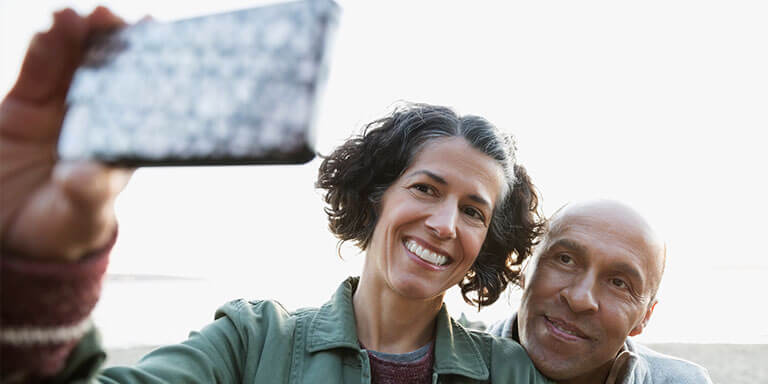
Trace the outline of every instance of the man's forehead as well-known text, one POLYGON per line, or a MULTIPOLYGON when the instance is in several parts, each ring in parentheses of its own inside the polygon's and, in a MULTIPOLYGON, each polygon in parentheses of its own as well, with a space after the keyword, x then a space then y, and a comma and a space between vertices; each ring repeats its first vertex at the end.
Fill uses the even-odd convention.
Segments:
POLYGON ((637 211, 623 203, 611 200, 596 200, 566 205, 555 213, 548 222, 547 237, 554 237, 570 228, 588 225, 602 228, 606 234, 613 233, 623 234, 623 238, 639 240, 653 247, 663 247, 663 243, 649 224, 637 211))
POLYGON ((557 243, 560 246, 568 246, 576 250, 586 252, 590 246, 607 245, 625 249, 641 256, 641 260, 651 273, 657 274, 660 281, 664 260, 664 244, 655 232, 640 214, 625 204, 609 200, 597 200, 567 205, 556 212, 549 221, 546 235, 541 245, 544 252, 557 243), (573 236, 577 231, 580 236, 573 236))

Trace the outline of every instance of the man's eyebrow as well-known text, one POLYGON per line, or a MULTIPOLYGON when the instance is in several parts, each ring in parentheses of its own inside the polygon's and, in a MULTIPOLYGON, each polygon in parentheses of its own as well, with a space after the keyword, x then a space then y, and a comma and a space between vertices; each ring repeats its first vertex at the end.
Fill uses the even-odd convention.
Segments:
POLYGON ((643 284, 644 282, 643 276, 637 268, 630 264, 625 262, 618 262, 612 265, 613 269, 614 269, 628 276, 632 279, 637 281, 643 284))
POLYGON ((554 248, 559 247, 565 248, 578 253, 585 254, 587 253, 587 248, 582 244, 570 239, 565 238, 561 238, 556 240, 550 244, 547 248, 549 250, 554 248))
MULTIPOLYGON (((423 174, 434 180, 436 182, 442 185, 447 185, 448 183, 444 178, 428 170, 417 170, 408 175, 408 178, 419 174, 423 174)), ((484 205, 489 207, 492 205, 487 200, 480 196, 475 194, 472 194, 467 197, 479 204, 484 205)))

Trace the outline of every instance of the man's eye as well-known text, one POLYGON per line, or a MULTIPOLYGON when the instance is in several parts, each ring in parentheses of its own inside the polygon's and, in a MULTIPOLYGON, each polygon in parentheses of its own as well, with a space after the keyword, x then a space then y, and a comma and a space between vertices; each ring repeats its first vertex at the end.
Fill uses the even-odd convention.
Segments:
POLYGON ((562 254, 560 255, 559 256, 559 260, 564 264, 570 264, 573 262, 573 258, 570 255, 566 254, 562 254))
POLYGON ((615 287, 624 289, 628 287, 627 283, 623 280, 619 278, 613 278, 612 280, 611 278, 611 282, 615 287))

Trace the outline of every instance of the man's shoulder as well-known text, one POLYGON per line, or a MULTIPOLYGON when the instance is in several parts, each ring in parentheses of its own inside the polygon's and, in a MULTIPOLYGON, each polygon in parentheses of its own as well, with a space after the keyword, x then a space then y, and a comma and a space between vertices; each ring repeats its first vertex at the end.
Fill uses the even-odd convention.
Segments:
POLYGON ((627 349, 635 353, 647 365, 649 373, 653 378, 653 383, 698 383, 711 384, 711 379, 707 370, 703 367, 693 362, 677 357, 668 355, 654 350, 647 346, 635 342, 628 338, 626 342, 627 349))
POLYGON ((487 327, 486 332, 498 337, 512 338, 512 327, 516 318, 515 314, 511 316, 494 322, 487 327))

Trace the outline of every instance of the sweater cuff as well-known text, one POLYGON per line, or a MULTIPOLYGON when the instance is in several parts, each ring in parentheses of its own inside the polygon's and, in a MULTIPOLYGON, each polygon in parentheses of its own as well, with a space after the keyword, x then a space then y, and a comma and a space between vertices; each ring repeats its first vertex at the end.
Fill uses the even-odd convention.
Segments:
POLYGON ((101 249, 91 253, 78 262, 68 263, 43 262, 4 255, 0 261, 0 297, 2 304, 0 311, 0 355, 2 359, 2 377, 7 378, 20 374, 35 376, 50 376, 62 369, 71 351, 82 337, 93 327, 89 316, 99 298, 102 280, 108 264, 108 257, 117 237, 116 232, 107 245, 101 249))

